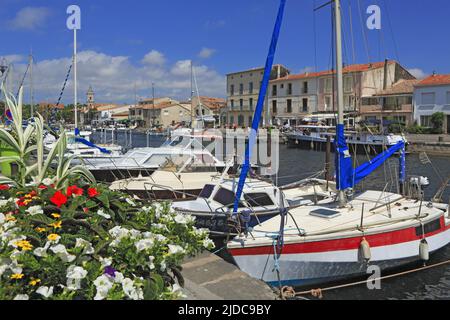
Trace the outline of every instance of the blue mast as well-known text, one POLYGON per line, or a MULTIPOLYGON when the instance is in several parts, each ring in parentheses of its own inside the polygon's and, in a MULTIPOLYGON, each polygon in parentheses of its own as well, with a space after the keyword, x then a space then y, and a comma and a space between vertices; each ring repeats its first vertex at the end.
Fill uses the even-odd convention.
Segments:
POLYGON ((263 111, 266 94, 269 82, 275 54, 282 22, 286 0, 280 0, 280 4, 270 46, 268 55, 266 61, 264 73, 257 104, 253 118, 252 125, 249 135, 249 138, 245 153, 245 161, 241 171, 240 177, 235 199, 233 213, 236 214, 238 209, 239 202, 250 166, 250 161, 252 148, 256 141, 258 129, 261 117, 263 111))

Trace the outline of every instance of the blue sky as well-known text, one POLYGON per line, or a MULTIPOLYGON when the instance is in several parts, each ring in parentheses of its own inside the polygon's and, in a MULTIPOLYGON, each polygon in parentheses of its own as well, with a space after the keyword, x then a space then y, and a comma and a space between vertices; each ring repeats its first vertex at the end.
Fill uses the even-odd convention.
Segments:
MULTIPOLYGON (((135 86, 138 97, 150 95, 151 82, 155 83, 157 95, 169 95, 180 99, 189 96, 188 60, 194 60, 200 93, 206 95, 225 96, 225 73, 264 65, 279 0, 129 0, 125 1, 89 0, 68 1, 62 0, 3 0, 0 9, 0 58, 6 56, 13 65, 13 84, 17 84, 25 68, 27 55, 32 47, 36 62, 35 71, 36 99, 55 101, 70 63, 73 35, 66 28, 66 7, 70 4, 80 5, 82 12, 82 29, 79 34, 80 68, 80 96, 92 85, 97 93, 97 102, 133 102, 135 86)), ((345 42, 344 56, 347 63, 363 63, 382 60, 386 57, 399 60, 404 66, 421 77, 432 72, 450 73, 450 20, 448 16, 450 4, 449 0, 342 0, 345 42), (369 51, 365 49, 361 20, 365 25, 367 7, 374 3, 382 8, 382 31, 366 30, 369 51), (354 58, 352 52, 350 25, 353 24, 354 58), (352 19, 348 13, 351 5, 352 19)), ((327 1, 315 0, 288 0, 276 60, 296 72, 330 68, 331 19, 329 7, 313 13, 313 7, 327 1)), ((71 82, 63 101, 72 100, 71 82)))

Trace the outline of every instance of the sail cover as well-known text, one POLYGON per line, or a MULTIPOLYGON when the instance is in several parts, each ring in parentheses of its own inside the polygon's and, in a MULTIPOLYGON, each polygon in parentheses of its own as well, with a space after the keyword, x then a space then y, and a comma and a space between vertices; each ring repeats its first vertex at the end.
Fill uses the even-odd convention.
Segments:
POLYGON ((399 174, 399 179, 402 184, 405 180, 406 172, 405 149, 405 142, 401 141, 396 144, 369 161, 354 169, 352 165, 352 160, 346 141, 344 134, 344 125, 337 125, 337 132, 335 141, 336 149, 336 184, 338 190, 344 190, 353 187, 358 184, 369 175, 378 168, 388 159, 397 152, 400 152, 399 167, 400 167, 399 174))
POLYGON ((275 54, 283 17, 286 0, 280 0, 280 4, 277 17, 267 58, 262 82, 257 104, 253 118, 251 130, 250 129, 248 144, 245 151, 245 161, 241 171, 240 177, 235 199, 233 212, 236 213, 238 209, 239 202, 250 167, 251 151, 256 141, 258 129, 264 105, 267 89, 269 82, 275 54))
POLYGON ((404 150, 405 144, 403 141, 398 142, 398 143, 382 153, 378 155, 370 161, 362 165, 355 169, 354 176, 354 181, 353 186, 359 183, 366 177, 374 171, 379 167, 389 158, 397 152, 401 150, 400 159, 400 180, 404 183, 405 171, 405 154, 404 150))
POLYGON ((101 152, 107 154, 111 154, 111 151, 104 148, 100 147, 89 141, 85 139, 80 137, 76 137, 75 140, 76 142, 81 143, 93 148, 97 148, 101 152))
POLYGON ((353 187, 353 173, 352 160, 346 141, 344 133, 344 124, 338 124, 336 130, 337 130, 336 135, 335 143, 336 153, 335 159, 336 175, 336 185, 338 190, 345 190, 353 187))

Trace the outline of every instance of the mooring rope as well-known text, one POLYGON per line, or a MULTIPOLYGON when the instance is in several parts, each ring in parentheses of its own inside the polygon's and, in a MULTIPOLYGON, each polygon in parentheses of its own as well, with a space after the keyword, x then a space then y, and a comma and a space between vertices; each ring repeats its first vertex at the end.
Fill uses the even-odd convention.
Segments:
POLYGON ((379 281, 383 280, 397 277, 430 269, 438 267, 445 265, 450 264, 450 258, 449 260, 422 267, 393 274, 376 278, 339 285, 330 287, 313 289, 306 291, 295 292, 295 291, 292 287, 286 286, 281 289, 280 293, 281 299, 291 299, 302 296, 307 295, 311 295, 314 297, 321 299, 323 298, 323 292, 330 291, 350 287, 368 283, 370 281, 379 281))

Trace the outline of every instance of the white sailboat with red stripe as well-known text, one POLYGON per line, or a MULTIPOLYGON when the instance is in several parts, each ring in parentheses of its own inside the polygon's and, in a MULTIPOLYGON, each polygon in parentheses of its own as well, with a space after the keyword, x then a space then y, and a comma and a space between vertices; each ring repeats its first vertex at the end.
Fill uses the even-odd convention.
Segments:
POLYGON ((382 270, 398 267, 409 263, 428 259, 430 254, 446 246, 450 241, 450 224, 449 209, 419 200, 407 198, 400 194, 390 193, 382 191, 366 191, 353 196, 354 187, 395 153, 399 153, 399 193, 401 193, 406 180, 405 157, 405 143, 401 141, 358 168, 353 168, 351 158, 344 134, 344 100, 340 0, 334 0, 335 22, 336 42, 336 78, 338 117, 336 132, 336 185, 338 190, 337 201, 300 207, 287 211, 281 209, 281 214, 258 225, 248 232, 248 236, 235 238, 226 245, 239 268, 254 277, 275 285, 309 285, 341 280, 366 274, 369 265, 376 265, 382 270))
POLYGON ((450 241, 450 220, 448 212, 433 204, 405 198, 397 194, 374 191, 366 191, 353 199, 343 208, 338 208, 337 203, 302 207, 289 211, 289 215, 275 217, 255 227, 250 237, 237 237, 228 243, 228 249, 239 268, 255 278, 263 280, 273 285, 286 285, 299 286, 317 284, 341 280, 366 274, 369 265, 377 265, 383 270, 397 267, 426 258, 427 253, 432 253, 446 246, 450 241), (281 219, 285 219, 283 231, 284 243, 282 248, 277 248, 281 219))

